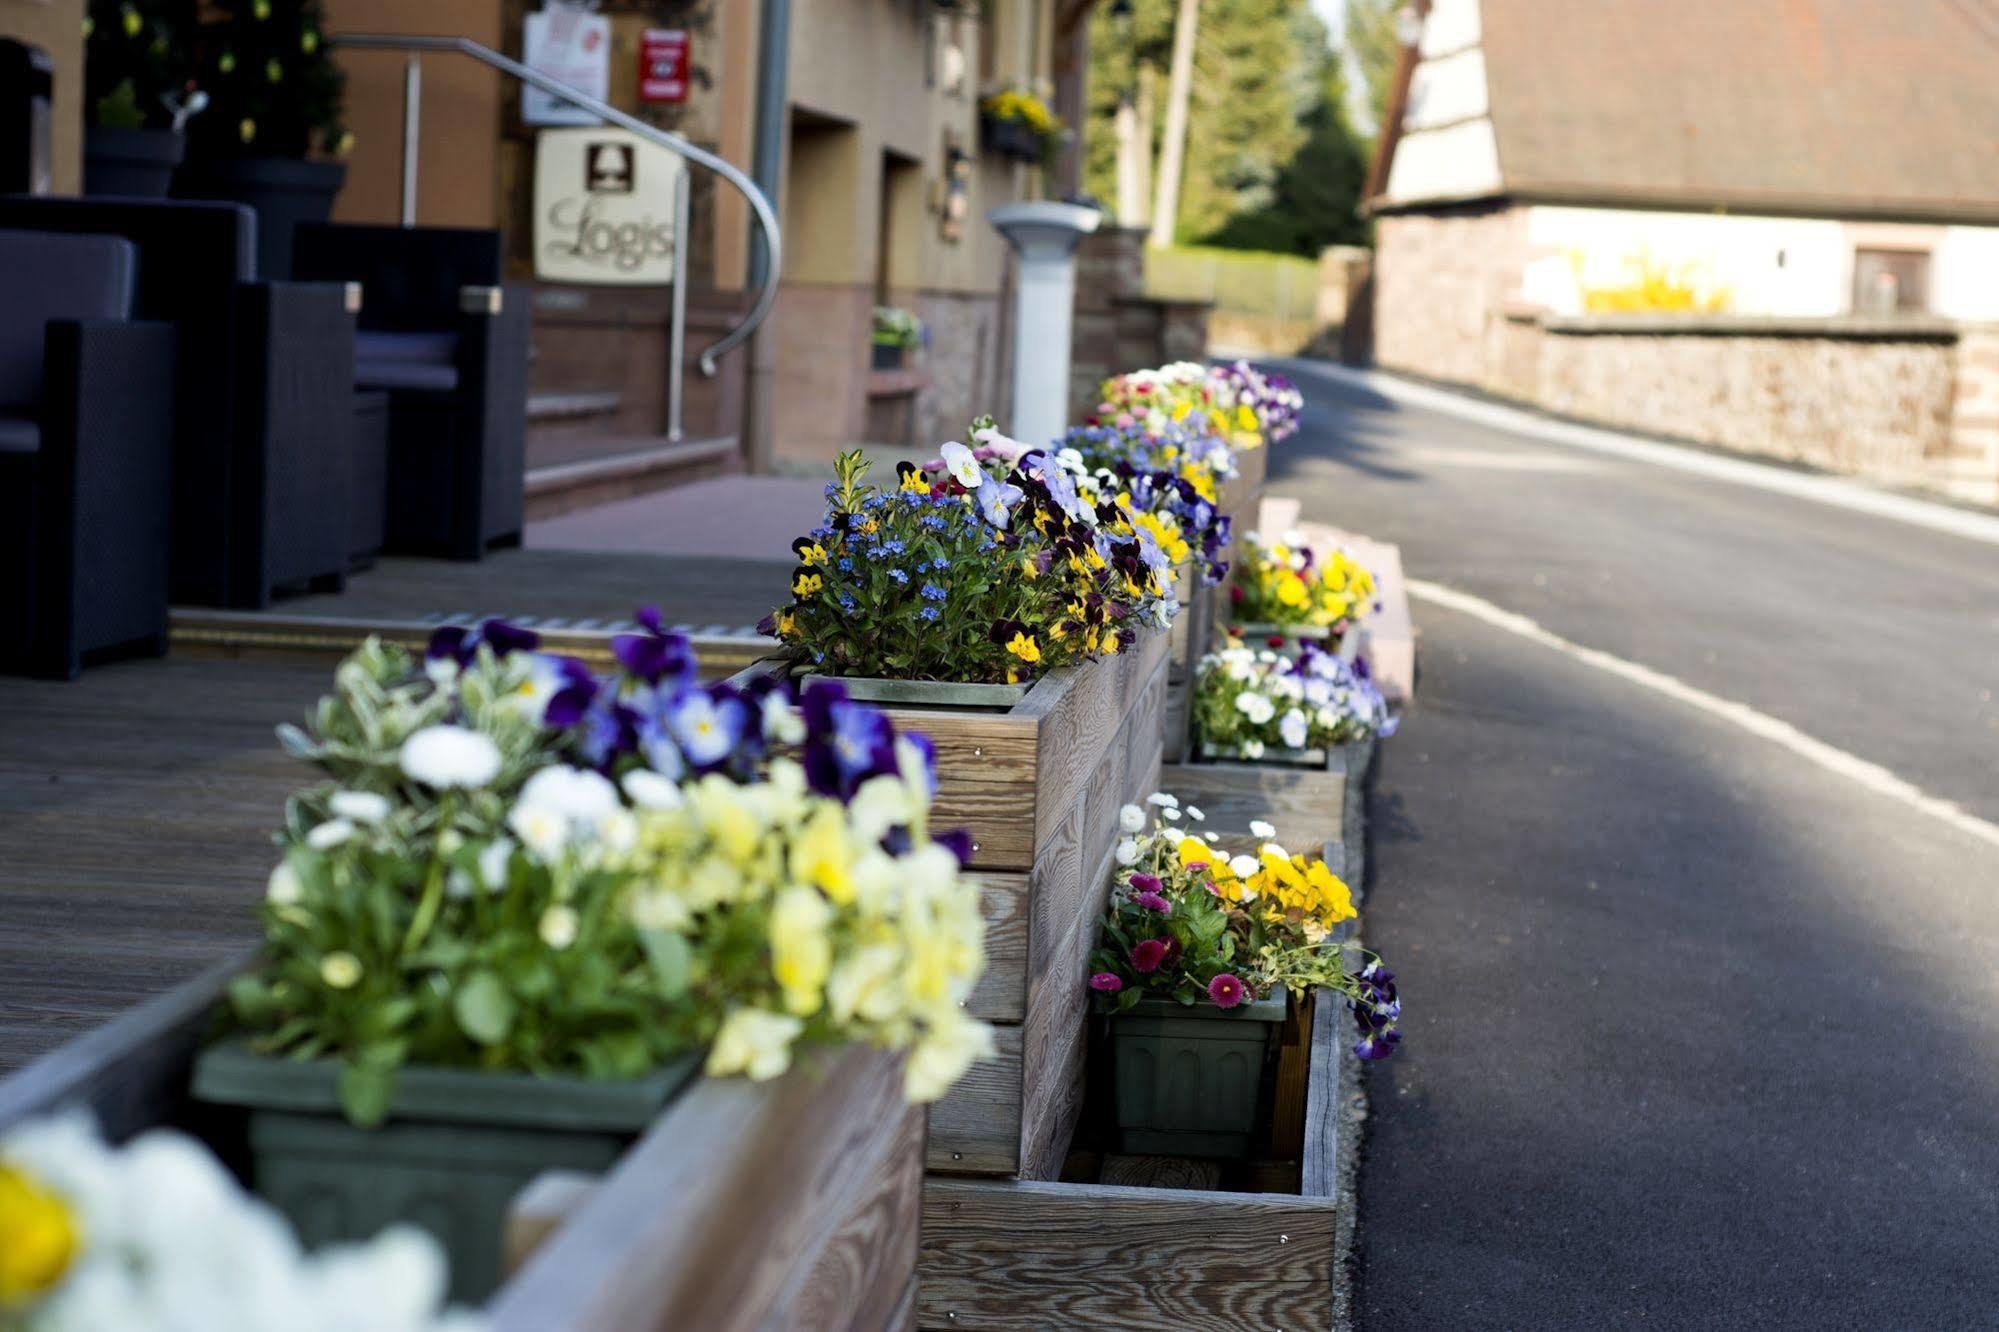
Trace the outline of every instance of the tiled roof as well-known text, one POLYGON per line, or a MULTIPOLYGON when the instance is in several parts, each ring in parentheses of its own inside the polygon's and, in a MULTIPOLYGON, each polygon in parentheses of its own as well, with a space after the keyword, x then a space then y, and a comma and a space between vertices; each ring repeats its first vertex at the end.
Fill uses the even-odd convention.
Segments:
POLYGON ((1999 0, 1482 0, 1482 45, 1500 168, 1507 193, 1547 198, 1890 216, 1999 219, 1999 0))

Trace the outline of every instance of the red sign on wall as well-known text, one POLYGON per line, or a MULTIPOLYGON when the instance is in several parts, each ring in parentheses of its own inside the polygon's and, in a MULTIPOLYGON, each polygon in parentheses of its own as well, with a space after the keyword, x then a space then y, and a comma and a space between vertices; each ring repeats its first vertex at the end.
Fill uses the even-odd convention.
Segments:
POLYGON ((691 52, 689 31, 677 29, 647 29, 642 32, 639 51, 638 97, 644 103, 684 103, 688 97, 691 52))

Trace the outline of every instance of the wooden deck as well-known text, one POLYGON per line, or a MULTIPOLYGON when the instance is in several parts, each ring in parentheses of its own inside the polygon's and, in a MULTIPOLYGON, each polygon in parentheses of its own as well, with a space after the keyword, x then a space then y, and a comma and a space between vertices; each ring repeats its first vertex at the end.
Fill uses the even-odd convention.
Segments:
POLYGON ((168 660, 102 666, 67 684, 0 678, 0 1072, 7 1071, 253 942, 258 930, 254 910, 275 857, 270 835, 281 823, 284 798, 310 774, 280 752, 272 731, 279 722, 300 719, 331 678, 325 664, 168 660))

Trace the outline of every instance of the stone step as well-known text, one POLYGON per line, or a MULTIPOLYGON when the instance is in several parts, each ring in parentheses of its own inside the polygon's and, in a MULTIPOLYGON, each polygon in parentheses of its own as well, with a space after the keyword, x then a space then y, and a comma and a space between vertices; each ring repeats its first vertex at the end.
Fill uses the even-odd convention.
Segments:
POLYGON ((616 391, 539 391, 529 393, 527 404, 527 419, 531 424, 615 415, 622 407, 623 395, 616 391))
POLYGON ((525 479, 525 516, 532 521, 641 495, 734 470, 739 466, 738 437, 730 436, 671 441, 662 436, 600 436, 576 440, 530 441, 529 466, 525 479))

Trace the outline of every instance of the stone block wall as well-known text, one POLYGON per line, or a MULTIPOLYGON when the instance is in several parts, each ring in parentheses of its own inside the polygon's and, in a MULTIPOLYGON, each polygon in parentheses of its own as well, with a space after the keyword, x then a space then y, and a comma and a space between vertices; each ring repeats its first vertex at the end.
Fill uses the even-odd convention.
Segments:
POLYGON ((1895 484, 1922 484, 1950 445, 1956 342, 1949 330, 1928 326, 1863 333, 1831 321, 1788 321, 1792 327, 1747 331, 1732 321, 1685 321, 1671 332, 1607 331, 1604 320, 1570 319, 1542 323, 1531 394, 1517 394, 1557 413, 1870 477, 1895 484))
POLYGON ((984 414, 1001 415, 1004 404, 1008 351, 1001 314, 1000 296, 929 291, 918 297, 914 307, 930 335, 921 366, 927 382, 915 401, 917 439, 932 448, 946 440, 961 439, 969 422, 984 414))
POLYGON ((1112 375, 1180 360, 1202 360, 1208 355, 1210 306, 1204 302, 1154 300, 1144 294, 1144 229, 1105 227, 1085 239, 1078 252, 1070 402, 1070 420, 1080 420, 1099 406, 1101 382, 1112 375))

